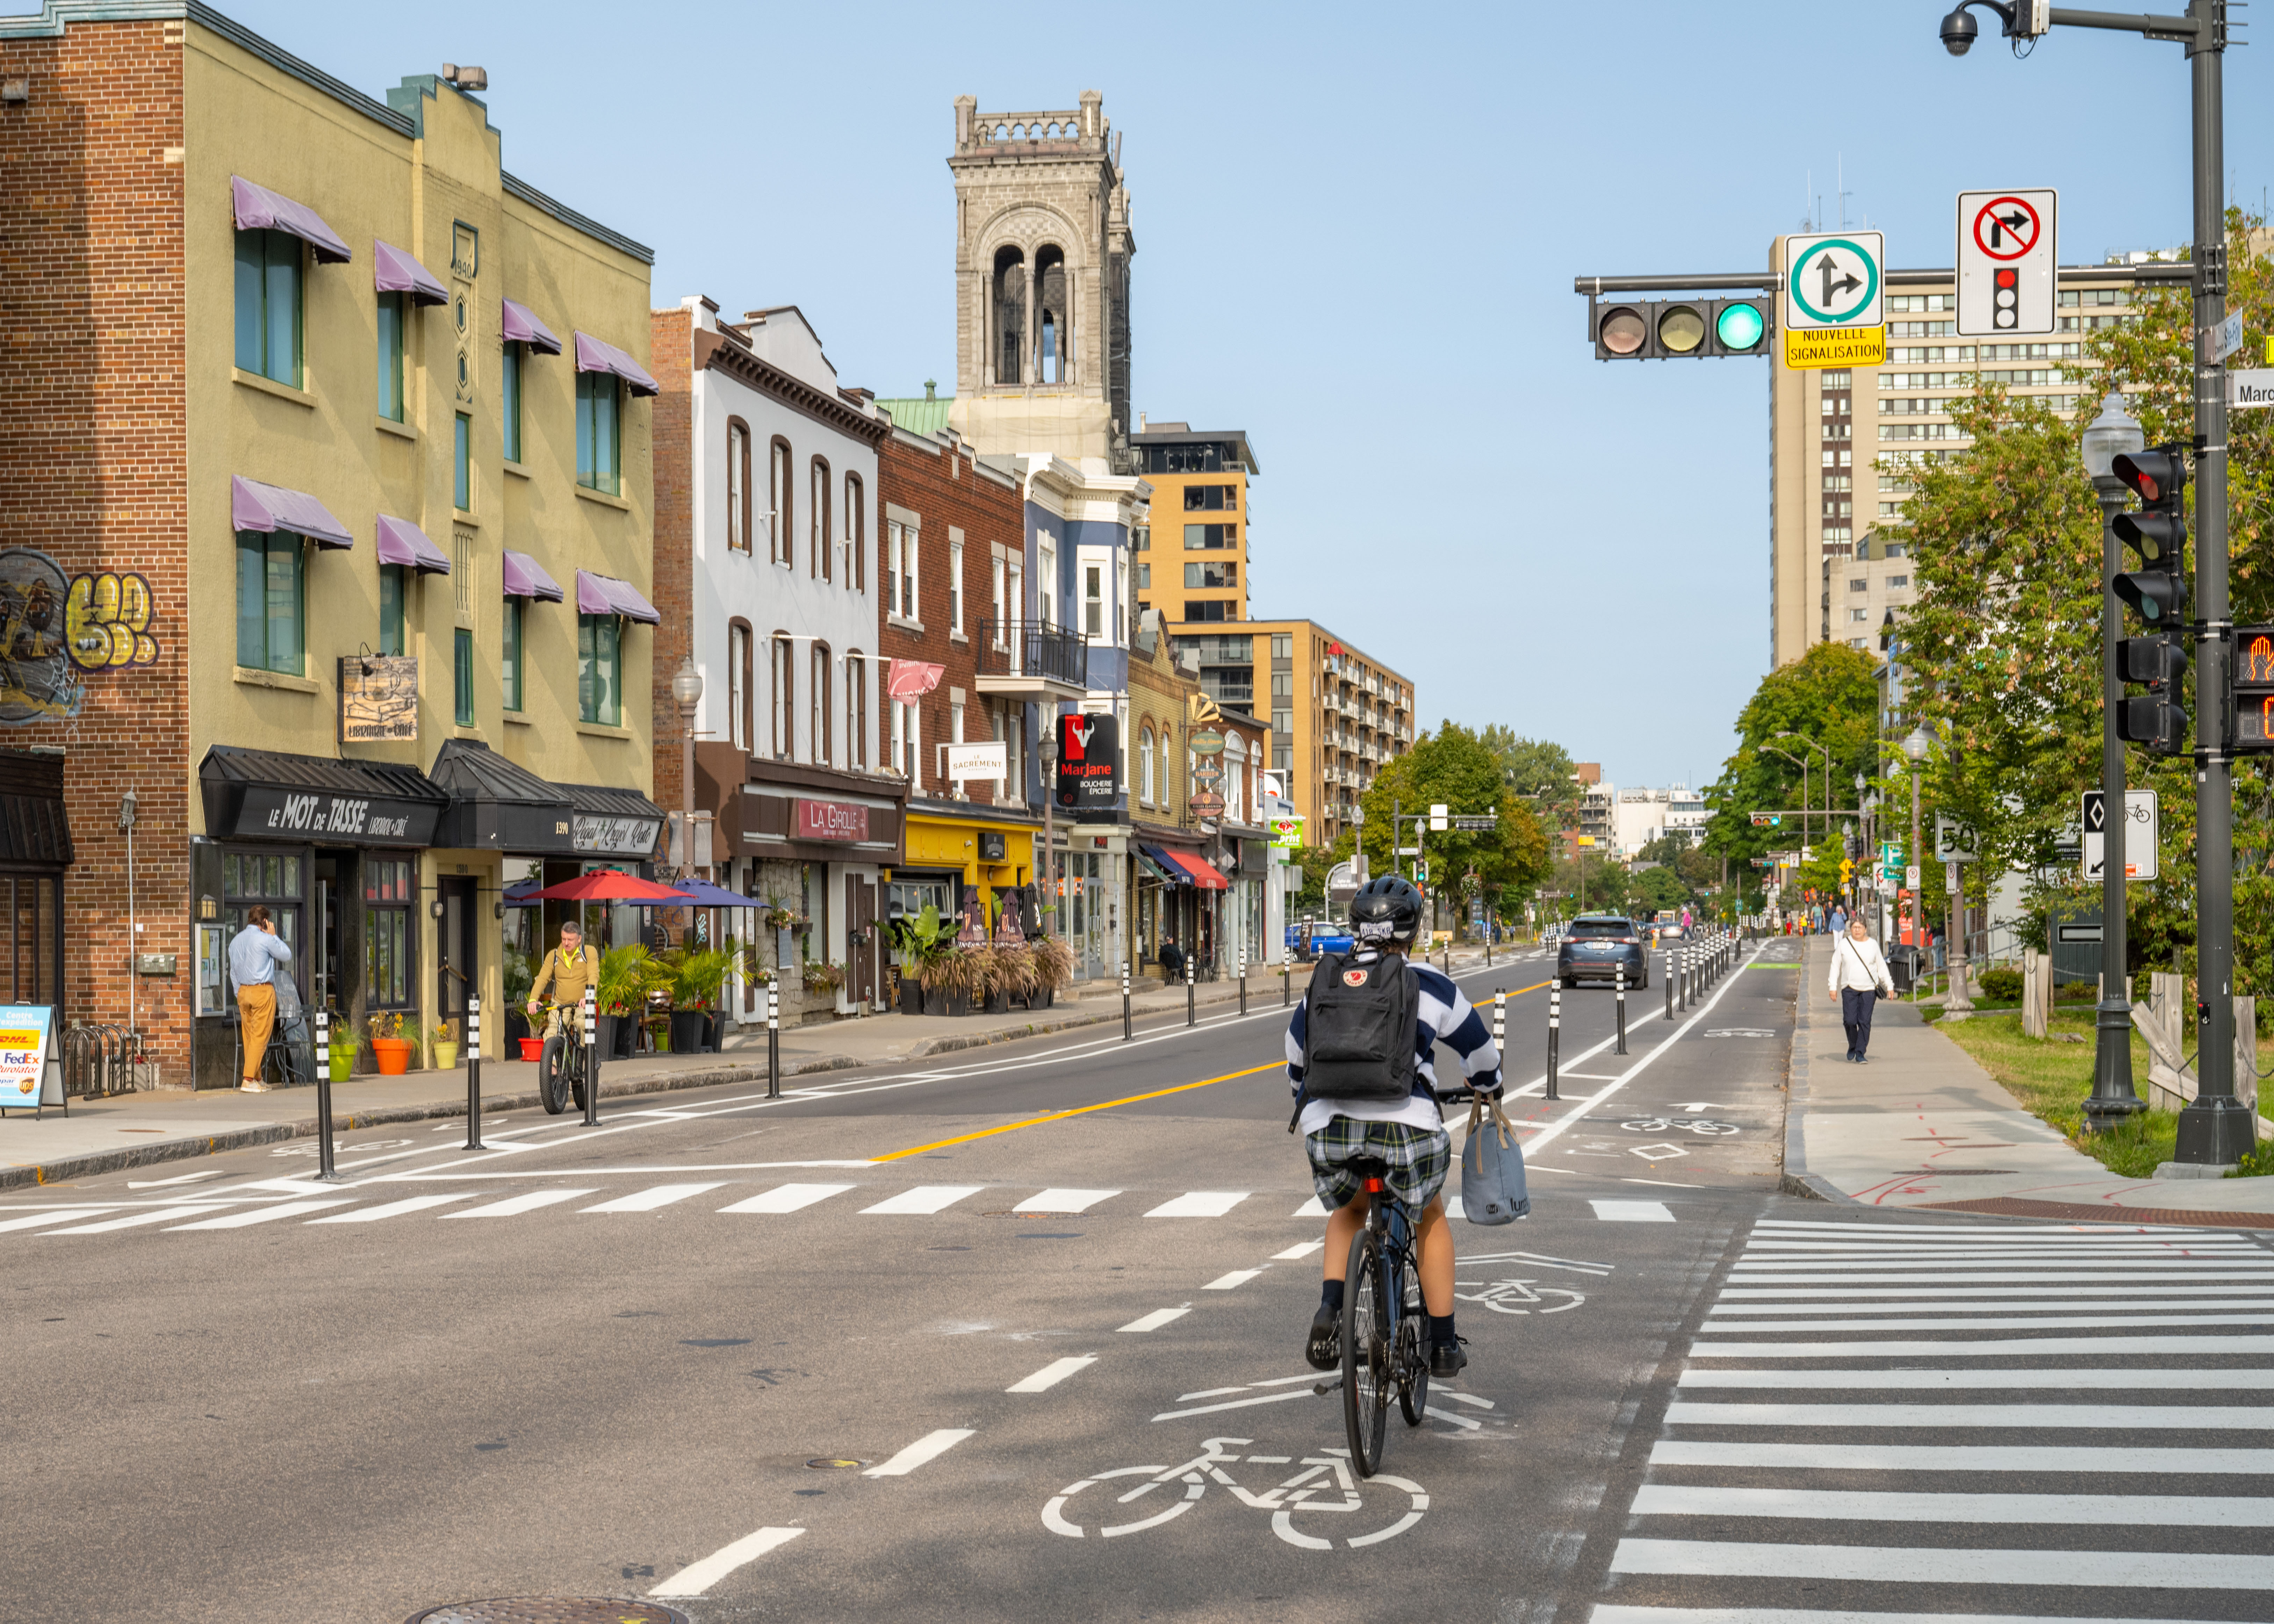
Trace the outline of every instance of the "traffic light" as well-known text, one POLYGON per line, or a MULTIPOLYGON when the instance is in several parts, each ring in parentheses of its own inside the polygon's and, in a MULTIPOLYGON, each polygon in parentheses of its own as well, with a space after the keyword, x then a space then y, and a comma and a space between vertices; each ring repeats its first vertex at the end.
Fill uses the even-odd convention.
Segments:
POLYGON ((2140 556, 2141 569, 2116 576, 2114 590, 2151 630, 2165 630, 2178 624, 2190 596, 2183 571, 2187 535, 2184 506, 2187 470, 2179 445, 2165 446, 2117 456, 2112 472, 2142 499, 2140 511, 2117 515, 2112 525, 2119 538, 2140 556))
POLYGON ((2262 753, 2274 750, 2274 626, 2236 628, 2233 635, 2233 658, 2231 666, 2231 708, 2227 735, 2230 747, 2240 752, 2262 753))
POLYGON ((1598 360, 1651 359, 1766 354, 1773 325, 1773 305, 1766 297, 1722 299, 1609 300, 1589 298, 1590 335, 1598 360))
POLYGON ((2123 639, 2117 649, 2122 680, 2148 685, 2147 695, 2126 697, 2117 720, 2120 737, 2164 754, 2181 753, 2188 748, 2189 719, 2182 701, 2181 683, 2188 664, 2183 614, 2190 596, 2184 571, 2187 535, 2184 507, 2187 468, 2179 445, 2171 444, 2116 457, 2112 472, 2142 500, 2139 511, 2117 515, 2112 524, 2117 537, 2139 557, 2140 569, 2117 575, 2112 584, 2119 598, 2134 610, 2152 635, 2123 639))
POLYGON ((1841 864, 1841 883, 1844 888, 1852 883, 1856 864, 1851 858, 1843 858, 1841 864))

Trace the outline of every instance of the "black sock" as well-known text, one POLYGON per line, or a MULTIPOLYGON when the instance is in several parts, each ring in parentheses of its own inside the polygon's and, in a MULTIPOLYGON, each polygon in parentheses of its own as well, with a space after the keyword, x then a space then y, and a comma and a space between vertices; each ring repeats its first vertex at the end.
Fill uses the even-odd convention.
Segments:
POLYGON ((1430 1316, 1432 1341, 1434 1346, 1448 1346, 1456 1344, 1458 1340, 1455 1332, 1455 1316, 1449 1313, 1443 1316, 1430 1316))
POLYGON ((1344 1281, 1329 1279, 1322 1282, 1321 1298, 1322 1305, 1338 1314, 1343 1308, 1344 1291, 1344 1281))

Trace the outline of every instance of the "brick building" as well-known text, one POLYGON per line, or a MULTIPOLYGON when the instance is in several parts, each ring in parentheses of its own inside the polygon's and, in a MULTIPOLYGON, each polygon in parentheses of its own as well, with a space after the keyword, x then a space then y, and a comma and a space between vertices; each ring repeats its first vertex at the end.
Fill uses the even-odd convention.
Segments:
MULTIPOLYGON (((499 134, 467 87, 418 75, 374 101, 202 6, 52 0, 40 15, 0 19, 0 75, 24 93, 0 103, 0 311, 12 387, 0 395, 0 440, 12 476, 0 492, 0 630, 14 657, 0 675, 4 743, 57 759, 71 829, 61 985, 14 983, 64 1017, 140 1026, 167 1082, 230 1083, 236 1032, 221 943, 247 906, 268 905, 294 950, 293 991, 354 1021, 382 1011, 433 1028, 509 974, 497 905, 513 859, 565 874, 655 839, 649 783, 645 316, 648 252, 505 172, 499 134), (119 802, 135 797, 132 874, 119 802)), ((0 989, 33 948, 19 930, 1 956, 0 989)))

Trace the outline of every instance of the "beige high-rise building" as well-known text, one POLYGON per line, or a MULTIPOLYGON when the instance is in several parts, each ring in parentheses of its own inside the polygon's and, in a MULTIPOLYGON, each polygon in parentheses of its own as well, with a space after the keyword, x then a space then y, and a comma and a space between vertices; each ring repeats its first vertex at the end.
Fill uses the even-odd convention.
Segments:
MULTIPOLYGON (((1886 296, 1888 363, 1883 367, 1813 371, 1789 370, 1771 358, 1772 652, 1776 665, 1796 660, 1815 643, 1837 639, 1872 651, 1884 651, 1901 609, 1912 601, 1899 511, 1913 490, 1910 471, 1931 457, 1952 455, 1969 444, 1950 419, 1948 407, 1985 376, 2020 395, 2042 397, 2061 416, 2097 410, 2099 393, 2082 357, 2083 334, 2127 319, 2135 274, 2127 263, 2108 267, 2106 278, 2064 267, 2057 291, 2059 332, 2048 338, 1993 342, 1955 335, 1955 282, 1894 283, 1886 296)), ((1772 244, 1772 265, 1782 262, 1783 238, 1772 244)))

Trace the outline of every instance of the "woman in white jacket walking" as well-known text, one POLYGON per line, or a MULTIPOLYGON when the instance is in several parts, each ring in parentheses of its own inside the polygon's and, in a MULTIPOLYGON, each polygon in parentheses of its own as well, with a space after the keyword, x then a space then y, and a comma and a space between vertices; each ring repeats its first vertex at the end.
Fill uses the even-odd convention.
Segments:
POLYGON ((1849 921, 1847 933, 1835 938, 1828 981, 1829 996, 1841 1005, 1849 1044, 1847 1059, 1856 1064, 1865 1063, 1875 1004, 1882 991, 1893 993, 1892 978, 1880 947, 1871 936, 1865 921, 1859 917, 1849 921))

